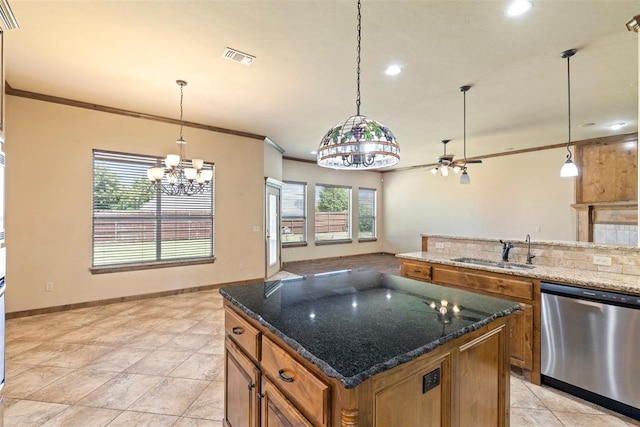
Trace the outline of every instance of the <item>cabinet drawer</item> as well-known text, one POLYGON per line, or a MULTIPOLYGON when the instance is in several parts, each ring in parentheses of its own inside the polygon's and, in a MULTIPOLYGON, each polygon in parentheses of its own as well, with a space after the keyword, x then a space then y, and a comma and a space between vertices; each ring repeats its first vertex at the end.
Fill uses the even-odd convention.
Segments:
POLYGON ((316 425, 327 426, 329 421, 329 386, 322 381, 314 374, 294 359, 275 343, 263 336, 262 345, 262 361, 261 365, 264 374, 268 376, 287 397, 292 400, 301 411, 316 425))
POLYGON ((426 265, 418 263, 407 262, 403 262, 401 268, 401 275, 405 277, 413 278, 418 280, 429 281, 431 280, 431 271, 432 267, 430 265, 426 265))
POLYGON ((242 349, 248 355, 255 360, 259 360, 260 338, 260 331, 251 325, 237 314, 228 308, 225 308, 225 332, 227 336, 232 338, 242 349))
POLYGON ((533 282, 524 278, 518 279, 496 274, 496 275, 487 274, 463 271, 447 268, 433 267, 433 281, 436 283, 449 284, 460 287, 478 290, 501 295, 531 300, 533 299, 533 282))

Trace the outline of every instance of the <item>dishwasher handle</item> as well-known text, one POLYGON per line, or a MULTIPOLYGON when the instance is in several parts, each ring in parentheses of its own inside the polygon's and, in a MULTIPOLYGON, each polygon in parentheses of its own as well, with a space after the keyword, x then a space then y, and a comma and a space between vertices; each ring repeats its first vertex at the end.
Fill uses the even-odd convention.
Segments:
POLYGON ((546 282, 541 282, 540 288, 542 293, 552 294, 581 300, 592 301, 599 303, 604 303, 612 305, 627 307, 636 309, 640 309, 640 295, 630 295, 596 289, 578 287, 546 282))

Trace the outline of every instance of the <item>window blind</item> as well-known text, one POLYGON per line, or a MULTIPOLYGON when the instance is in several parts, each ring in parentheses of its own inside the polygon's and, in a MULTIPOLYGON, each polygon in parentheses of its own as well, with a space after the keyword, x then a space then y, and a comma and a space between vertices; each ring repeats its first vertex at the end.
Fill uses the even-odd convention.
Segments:
POLYGON ((93 267, 114 266, 177 260, 212 258, 214 253, 214 207, 215 171, 213 163, 205 163, 204 168, 214 170, 214 178, 209 185, 209 192, 190 196, 168 196, 158 192, 149 182, 146 175, 147 169, 156 165, 162 160, 155 157, 93 150, 93 267))

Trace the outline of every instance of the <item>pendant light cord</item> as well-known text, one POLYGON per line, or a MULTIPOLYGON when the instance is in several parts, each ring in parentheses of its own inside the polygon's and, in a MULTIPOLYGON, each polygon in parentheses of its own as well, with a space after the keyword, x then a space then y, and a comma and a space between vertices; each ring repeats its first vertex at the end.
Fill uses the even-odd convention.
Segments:
POLYGON ((180 88, 180 140, 183 140, 183 92, 184 84, 179 84, 180 88))
POLYGON ((571 136, 571 92, 570 69, 570 57, 572 56, 567 56, 567 76, 568 98, 568 140, 566 148, 568 152, 567 157, 568 160, 571 160, 572 154, 570 150, 571 136))
POLYGON ((361 51, 361 4, 360 0, 358 0, 357 9, 358 9, 357 18, 358 23, 357 28, 357 98, 356 100, 357 114, 359 117, 360 113, 361 98, 360 91, 360 73, 361 51))
POLYGON ((463 148, 464 162, 465 160, 464 166, 466 167, 467 160, 466 153, 466 91, 463 91, 463 148))

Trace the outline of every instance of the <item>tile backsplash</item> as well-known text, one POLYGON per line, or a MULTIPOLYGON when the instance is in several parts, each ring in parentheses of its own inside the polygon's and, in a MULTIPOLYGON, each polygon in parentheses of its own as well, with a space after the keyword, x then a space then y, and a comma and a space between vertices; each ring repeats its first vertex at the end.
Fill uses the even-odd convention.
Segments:
MULTIPOLYGON (((535 241, 531 241, 531 254, 535 256, 533 260, 533 265, 539 265, 640 276, 640 248, 630 245, 620 246, 598 243, 547 241, 535 241)), ((452 257, 469 257, 501 261, 502 245, 498 239, 464 237, 422 234, 423 244, 428 252, 446 255, 452 257)), ((509 240, 515 246, 510 250, 509 261, 519 263, 526 263, 527 245, 524 240, 509 240)), ((637 233, 637 229, 628 231, 628 234, 637 233)))
POLYGON ((593 224, 593 231, 594 243, 605 244, 631 246, 637 246, 638 242, 638 225, 611 224, 593 224))

